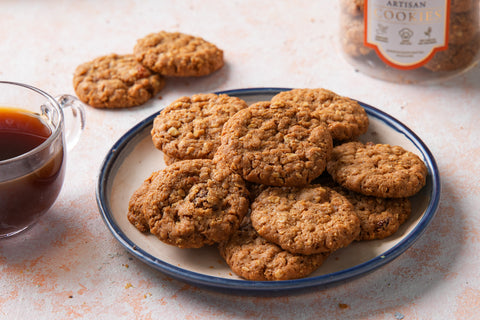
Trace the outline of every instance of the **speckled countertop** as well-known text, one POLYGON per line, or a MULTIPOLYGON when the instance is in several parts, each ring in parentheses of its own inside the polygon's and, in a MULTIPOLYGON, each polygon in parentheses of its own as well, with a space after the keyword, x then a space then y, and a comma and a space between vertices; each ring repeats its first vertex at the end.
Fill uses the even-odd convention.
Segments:
POLYGON ((158 30, 179 31, 204 37, 225 51, 226 66, 215 74, 199 79, 181 79, 168 81, 157 102, 126 110, 112 111, 87 108, 87 126, 77 146, 69 153, 66 180, 59 199, 43 220, 26 233, 0 242, 0 319, 478 319, 480 315, 480 133, 480 70, 478 66, 465 75, 437 85, 425 86, 404 85, 379 81, 356 72, 339 54, 336 39, 338 3, 330 1, 54 1, 4 1, 0 2, 0 79, 29 83, 55 95, 73 93, 72 76, 77 65, 108 53, 130 53, 137 39, 158 30), (394 116, 417 133, 434 154, 442 176, 442 196, 437 215, 417 242, 393 262, 361 278, 328 288, 277 297, 240 296, 203 290, 172 279, 131 256, 115 239, 102 221, 95 198, 98 171, 106 153, 117 139, 136 123, 157 111, 159 103, 165 105, 183 95, 247 87, 324 87, 375 106, 394 116))

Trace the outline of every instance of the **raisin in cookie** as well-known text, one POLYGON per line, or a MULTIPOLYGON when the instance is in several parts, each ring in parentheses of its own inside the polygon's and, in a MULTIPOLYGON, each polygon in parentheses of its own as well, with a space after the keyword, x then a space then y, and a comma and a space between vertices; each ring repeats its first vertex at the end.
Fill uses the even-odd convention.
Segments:
POLYGON ((331 187, 336 191, 346 197, 348 201, 352 204, 357 215, 360 221, 360 232, 356 240, 370 240, 383 239, 394 234, 403 223, 407 220, 411 213, 411 204, 409 198, 382 198, 370 196, 366 196, 346 189, 337 185, 331 187))
POLYGON ((369 122, 367 114, 363 107, 357 102, 349 98, 341 96, 329 90, 318 88, 320 89, 295 89, 288 91, 281 92, 272 98, 272 102, 279 102, 281 101, 303 106, 312 109, 312 115, 317 117, 326 124, 327 128, 333 139, 340 140, 347 140, 352 139, 366 132, 368 128, 369 122))
POLYGON ((362 194, 386 198, 399 198, 412 196, 420 190, 426 183, 427 169, 423 161, 416 155, 406 150, 399 146, 391 146, 387 144, 378 144, 370 143, 364 144, 360 142, 349 142, 338 146, 333 149, 332 156, 327 165, 327 170, 335 181, 342 186, 348 189, 362 194))
POLYGON ((201 38, 177 32, 168 32, 163 31, 150 34, 143 38, 138 40, 134 48, 134 54, 137 60, 152 70, 166 76, 184 77, 187 76, 202 76, 207 75, 221 68, 224 64, 223 55, 223 51, 219 49, 213 44, 201 38))
POLYGON ((232 116, 240 110, 249 106, 244 101, 236 97, 231 97, 224 94, 218 95, 211 93, 209 94, 199 94, 178 99, 165 108, 154 120, 151 136, 155 147, 161 150, 174 161, 185 159, 197 159, 201 158, 212 159, 215 152, 220 144, 220 137, 224 123, 232 116))
POLYGON ((251 205, 251 218, 254 229, 264 238, 278 245, 289 252, 304 255, 332 252, 348 245, 356 239, 360 231, 360 222, 351 204, 346 198, 330 188, 317 185, 311 185, 303 188, 271 187, 262 192, 251 205))
POLYGON ((73 81, 73 85, 76 93, 81 101, 93 107, 100 108, 120 108, 137 106, 146 102, 161 90, 165 86, 165 81, 163 77, 152 72, 141 64, 131 55, 123 55, 111 54, 109 55, 100 57, 78 66, 74 74, 73 81))
POLYGON ((297 279, 307 276, 318 268, 327 258, 328 254, 303 255, 290 253, 261 237, 252 227, 249 217, 246 215, 240 227, 229 240, 219 244, 219 251, 234 273, 247 280, 260 281, 273 281, 297 279))
POLYGON ((225 123, 222 133, 220 146, 213 160, 228 164, 233 170, 240 173, 245 180, 256 183, 275 186, 299 186, 307 184, 323 172, 328 158, 333 147, 331 135, 323 124, 317 119, 311 116, 311 109, 284 103, 259 102, 239 111, 225 123))
POLYGON ((148 189, 148 193, 143 197, 143 212, 151 233, 155 235, 165 243, 183 248, 198 248, 225 240, 236 230, 249 208, 248 194, 243 179, 228 168, 214 165, 213 160, 201 159, 180 161, 173 164, 160 171, 148 189))

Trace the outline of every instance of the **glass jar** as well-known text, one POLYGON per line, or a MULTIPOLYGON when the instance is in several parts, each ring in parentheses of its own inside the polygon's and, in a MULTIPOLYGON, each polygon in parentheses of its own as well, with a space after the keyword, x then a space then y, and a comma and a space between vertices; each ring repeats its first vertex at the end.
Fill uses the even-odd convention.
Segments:
POLYGON ((359 71, 373 77, 388 81, 404 83, 427 83, 456 76, 472 68, 479 61, 480 43, 479 0, 426 0, 422 1, 364 0, 340 0, 340 45, 347 60, 359 71))

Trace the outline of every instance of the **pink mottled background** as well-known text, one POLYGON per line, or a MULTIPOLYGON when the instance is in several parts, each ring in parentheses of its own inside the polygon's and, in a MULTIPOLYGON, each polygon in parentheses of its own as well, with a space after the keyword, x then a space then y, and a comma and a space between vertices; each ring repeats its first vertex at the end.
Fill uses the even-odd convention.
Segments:
POLYGON ((0 3, 0 79, 25 82, 39 87, 54 95, 73 92, 72 75, 78 64, 108 53, 130 53, 137 39, 158 30, 179 31, 204 37, 224 50, 227 64, 222 70, 206 78, 169 81, 161 93, 162 103, 167 104, 182 95, 247 87, 323 87, 368 103, 389 113, 414 130, 430 148, 437 160, 442 180, 442 197, 437 215, 421 238, 396 260, 368 275, 347 283, 311 292, 277 297, 260 297, 229 295, 199 289, 174 280, 149 267, 129 254, 114 238, 103 223, 96 204, 95 188, 98 171, 105 155, 114 142, 128 129, 157 110, 152 103, 130 110, 110 111, 87 108, 87 126, 78 145, 69 155, 65 184, 59 199, 43 220, 26 233, 14 238, 0 241, 0 319, 463 319, 480 319, 480 108, 480 70, 478 66, 465 75, 440 84, 429 86, 404 85, 379 81, 355 72, 342 58, 337 47, 337 1, 112 1, 21 1, 5 0, 0 3))

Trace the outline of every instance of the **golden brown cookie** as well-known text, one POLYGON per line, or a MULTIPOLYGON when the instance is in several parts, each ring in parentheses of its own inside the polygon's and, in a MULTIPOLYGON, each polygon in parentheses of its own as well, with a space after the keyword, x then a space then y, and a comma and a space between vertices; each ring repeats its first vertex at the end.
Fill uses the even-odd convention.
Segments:
POLYGON ((150 34, 143 38, 138 40, 134 48, 134 54, 137 60, 152 70, 166 76, 180 77, 193 76, 202 76, 207 75, 221 68, 224 64, 223 55, 223 51, 219 49, 213 44, 201 38, 177 32, 168 32, 163 31, 150 34))
POLYGON ((332 252, 348 245, 356 239, 360 231, 360 222, 350 202, 343 196, 330 188, 316 185, 301 188, 277 187, 271 187, 262 192, 251 205, 251 218, 254 229, 264 238, 278 245, 291 253, 307 255, 332 252))
POLYGON ((154 120, 153 127, 151 133, 153 142, 156 148, 160 149, 169 157, 177 160, 194 159, 212 159, 220 143, 220 137, 224 123, 232 116, 240 110, 248 106, 246 102, 236 97, 231 97, 224 94, 218 95, 211 93, 209 94, 199 94, 178 99, 165 108, 154 120))
POLYGON ((342 186, 350 190, 366 195, 387 198, 399 198, 413 196, 426 184, 427 168, 424 162, 416 155, 406 150, 399 146, 391 146, 387 144, 378 144, 370 143, 364 144, 360 142, 349 142, 338 146, 333 149, 332 156, 327 165, 327 170, 335 181, 342 186))
POLYGON ((383 239, 390 236, 395 233, 402 224, 407 220, 411 213, 411 204, 409 198, 382 198, 370 196, 366 196, 346 189, 338 185, 331 187, 336 191, 346 197, 348 201, 352 204, 357 215, 360 221, 360 232, 356 240, 368 240, 383 239))
POLYGON ((462 45, 468 43, 472 41, 476 35, 478 31, 478 10, 473 10, 468 12, 463 13, 451 14, 450 17, 450 26, 448 40, 449 45, 462 45))
POLYGON ((341 0, 340 2, 340 6, 343 11, 347 14, 354 16, 360 16, 364 14, 364 0, 341 0))
POLYGON ((447 50, 440 51, 435 54, 431 60, 427 62, 424 66, 427 69, 435 72, 460 70, 470 65, 474 60, 478 54, 480 45, 480 35, 476 34, 478 35, 471 41, 462 45, 449 45, 447 50))
POLYGON ((130 223, 134 225, 140 232, 146 232, 150 231, 147 219, 145 218, 144 211, 144 207, 145 199, 148 195, 153 181, 155 185, 156 176, 157 177, 159 172, 153 172, 142 184, 134 193, 129 200, 128 211, 127 217, 130 223))
POLYGON ((348 140, 353 139, 366 132, 369 124, 369 120, 365 110, 358 102, 346 97, 341 96, 329 90, 319 88, 317 89, 296 89, 282 92, 273 97, 271 101, 274 103, 279 102, 285 102, 309 108, 313 111, 311 114, 321 120, 326 126, 331 135, 334 140, 348 140))
POLYGON ((219 244, 219 251, 234 273, 247 280, 262 281, 271 281, 288 280, 302 278, 307 276, 317 269, 327 258, 329 254, 302 255, 289 253, 275 244, 263 239, 253 228, 247 215, 240 227, 229 240, 219 244))
POLYGON ((364 34, 365 30, 364 23, 363 19, 359 18, 355 18, 345 14, 341 14, 341 19, 340 21, 342 30, 345 32, 340 35, 340 44, 344 52, 348 55, 352 57, 357 57, 366 55, 370 53, 372 49, 364 45, 364 34))
POLYGON ((165 86, 165 81, 162 76, 153 73, 141 64, 131 55, 123 55, 111 54, 109 55, 100 57, 78 66, 74 74, 73 81, 73 85, 78 98, 83 102, 93 107, 100 108, 120 108, 137 106, 146 102, 161 90, 165 86))
POLYGON ((165 243, 183 248, 197 248, 226 240, 238 227, 249 208, 248 192, 245 187, 244 182, 238 174, 232 172, 229 168, 214 165, 212 160, 202 159, 180 161, 166 167, 154 176, 147 193, 143 198, 142 209, 151 233, 155 235, 165 243))
POLYGON ((327 129, 319 120, 312 116, 309 108, 282 103, 259 102, 239 111, 225 123, 221 138, 221 144, 213 160, 228 164, 233 170, 241 174, 244 179, 251 182, 276 186, 301 186, 307 184, 323 172, 328 158, 333 146, 331 136, 327 129))

